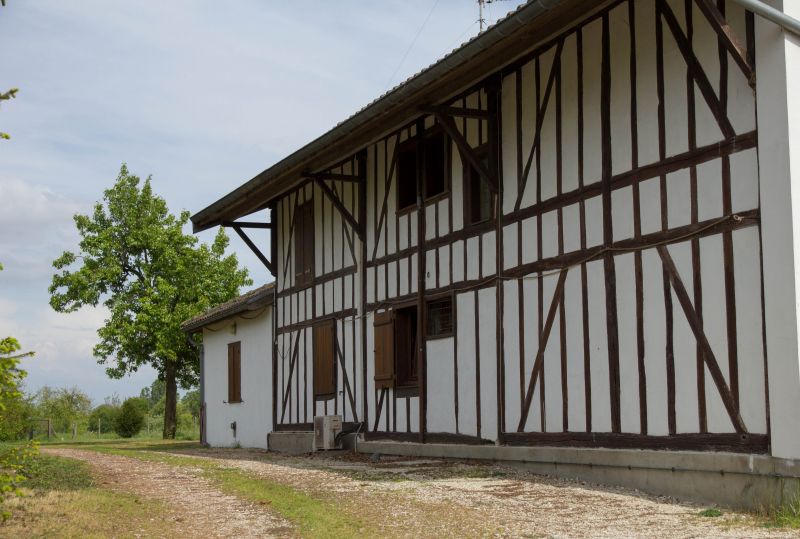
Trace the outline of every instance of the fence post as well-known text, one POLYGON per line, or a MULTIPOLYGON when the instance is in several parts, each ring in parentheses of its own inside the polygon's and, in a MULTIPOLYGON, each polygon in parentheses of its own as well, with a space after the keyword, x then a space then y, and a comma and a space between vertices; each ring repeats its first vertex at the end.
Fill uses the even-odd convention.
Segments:
POLYGON ((52 434, 52 427, 51 420, 49 417, 47 420, 47 438, 49 442, 52 434))
POLYGON ((72 428, 72 438, 73 440, 76 438, 77 434, 77 424, 74 422, 73 421, 72 428))

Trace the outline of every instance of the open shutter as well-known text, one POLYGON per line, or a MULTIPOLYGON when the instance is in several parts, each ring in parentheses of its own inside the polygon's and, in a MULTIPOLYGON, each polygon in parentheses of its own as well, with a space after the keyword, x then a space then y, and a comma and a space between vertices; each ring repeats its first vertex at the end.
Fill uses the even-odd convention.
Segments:
POLYGON ((387 388, 392 386, 394 379, 394 331, 393 314, 390 310, 384 312, 375 314, 374 328, 375 344, 375 375, 374 379, 376 388, 387 388))
POLYGON ((331 320, 313 328, 313 353, 314 357, 313 384, 315 398, 321 398, 325 399, 335 397, 336 390, 335 335, 335 321, 331 320))
POLYGON ((228 376, 228 397, 227 402, 229 403, 234 402, 234 375, 235 371, 234 364, 234 350, 232 344, 228 344, 228 371, 227 369, 228 376))

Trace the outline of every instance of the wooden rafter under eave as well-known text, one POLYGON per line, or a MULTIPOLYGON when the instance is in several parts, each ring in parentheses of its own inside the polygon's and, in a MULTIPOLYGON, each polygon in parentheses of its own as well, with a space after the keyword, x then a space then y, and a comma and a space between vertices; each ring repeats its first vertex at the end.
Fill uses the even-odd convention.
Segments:
POLYGON ((249 228, 268 229, 272 230, 272 223, 232 222, 224 222, 221 226, 232 228, 251 250, 273 276, 276 274, 274 265, 263 253, 242 228, 249 228))

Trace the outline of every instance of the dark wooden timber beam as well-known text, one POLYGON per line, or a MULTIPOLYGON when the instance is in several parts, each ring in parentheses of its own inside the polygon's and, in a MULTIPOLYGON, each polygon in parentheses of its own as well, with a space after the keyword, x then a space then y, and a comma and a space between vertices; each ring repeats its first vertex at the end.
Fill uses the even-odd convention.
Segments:
POLYGON ((716 385, 729 416, 737 433, 747 433, 746 427, 735 403, 733 395, 719 367, 713 351, 704 332, 702 324, 682 281, 672 258, 665 244, 657 247, 662 263, 691 329, 703 353, 703 359, 716 385))
POLYGON ((231 221, 225 221, 221 223, 221 226, 226 227, 232 227, 237 226, 241 228, 273 229, 273 224, 270 222, 263 223, 261 222, 253 222, 231 221))
POLYGON ((343 174, 326 172, 321 172, 319 173, 306 173, 305 176, 312 179, 317 180, 332 180, 339 181, 358 182, 363 181, 361 177, 354 175, 343 174))
POLYGON ((458 130, 452 118, 440 113, 436 113, 435 116, 445 131, 456 144, 459 149, 460 153, 467 161, 478 173, 480 177, 490 188, 493 192, 497 192, 497 185, 496 180, 489 170, 477 156, 474 150, 469 144, 464 136, 458 130))
MULTIPOLYGON (((273 264, 262 252, 258 247, 247 235, 242 228, 242 224, 234 222, 229 224, 222 224, 225 226, 232 228, 246 244, 262 263, 273 276, 275 276, 275 269, 273 264)), ((269 227, 258 227, 261 228, 271 228, 271 223, 269 227)))
POLYGON ((491 113, 487 110, 468 108, 445 106, 426 106, 420 108, 421 112, 435 115, 439 114, 454 117, 461 117, 483 119, 488 119, 491 117, 491 113))
POLYGON ((677 18, 666 0, 657 0, 657 11, 664 18, 687 65, 690 73, 697 85, 725 137, 732 138, 736 133, 703 69, 693 51, 692 47, 683 31, 677 18))
POLYGON ((355 218, 345 206, 329 186, 319 179, 314 180, 324 194, 329 198, 334 206, 353 229, 361 240, 363 241, 364 237, 364 228, 355 218))
POLYGON ((549 338, 557 309, 563 300, 563 289, 568 271, 567 267, 560 272, 558 280, 549 309, 538 350, 532 370, 531 376, 523 404, 521 417, 518 425, 517 432, 523 432, 529 413, 535 387, 544 359, 544 354, 549 338))
POLYGON ((747 57, 747 51, 716 5, 710 0, 695 0, 697 5, 719 37, 720 42, 728 51, 732 56, 734 60, 748 80, 750 86, 755 89, 755 72, 747 57))

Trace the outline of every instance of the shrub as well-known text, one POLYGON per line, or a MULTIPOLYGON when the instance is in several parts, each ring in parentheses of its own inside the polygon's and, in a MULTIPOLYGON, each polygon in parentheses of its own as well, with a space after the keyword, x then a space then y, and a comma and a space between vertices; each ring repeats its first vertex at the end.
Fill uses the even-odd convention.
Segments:
POLYGON ((144 424, 144 414, 141 410, 139 404, 132 399, 128 399, 123 404, 116 419, 115 431, 120 437, 129 438, 139 433, 144 424))
POLYGON ((116 422, 120 407, 109 404, 103 404, 96 407, 89 416, 88 423, 88 430, 91 432, 98 432, 98 421, 101 432, 109 432, 116 428, 116 422))

